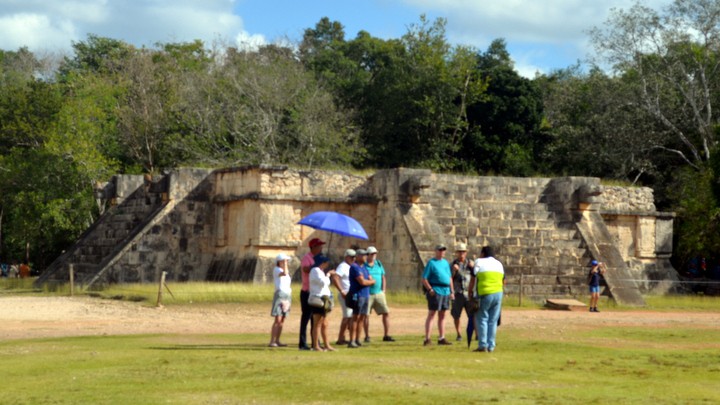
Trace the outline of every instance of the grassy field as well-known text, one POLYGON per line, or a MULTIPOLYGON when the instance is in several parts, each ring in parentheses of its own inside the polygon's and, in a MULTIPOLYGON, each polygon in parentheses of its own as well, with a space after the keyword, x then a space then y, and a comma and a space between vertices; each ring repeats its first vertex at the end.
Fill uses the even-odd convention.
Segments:
POLYGON ((465 345, 421 347, 416 336, 401 336, 396 343, 376 343, 353 350, 344 348, 334 353, 300 352, 292 348, 272 349, 266 347, 267 335, 174 335, 89 337, 0 342, 3 376, 3 391, 0 404, 180 404, 375 403, 528 403, 637 403, 662 404, 719 402, 720 353, 717 349, 719 330, 683 329, 604 328, 591 331, 568 331, 561 342, 533 331, 506 329, 500 330, 500 344, 493 354, 470 352, 465 345))
MULTIPOLYGON (((3 387, 0 404, 169 404, 384 403, 514 403, 525 404, 604 403, 608 402, 662 404, 720 402, 720 391, 716 389, 720 374, 720 330, 700 324, 696 327, 659 328, 599 325, 595 327, 563 328, 562 336, 544 329, 501 327, 497 351, 491 354, 470 352, 465 345, 422 347, 417 336, 396 336, 396 343, 376 343, 354 350, 343 348, 333 353, 300 352, 293 348, 267 349, 267 334, 238 334, 102 336, 0 341, 0 369, 3 387)), ((174 297, 165 290, 165 305, 213 302, 269 303, 273 287, 244 284, 189 283, 168 285, 174 297)), ((688 296, 684 297, 646 297, 649 311, 679 310, 720 312, 719 298, 688 296)), ((121 285, 94 294, 105 298, 139 300, 153 306, 157 297, 157 286, 121 285)), ((48 292, 34 290, 27 280, 0 285, 1 294, 68 294, 63 290, 48 292)), ((422 295, 413 293, 390 294, 390 302, 422 306, 422 295)), ((511 296, 504 305, 512 312, 515 300, 511 296)))

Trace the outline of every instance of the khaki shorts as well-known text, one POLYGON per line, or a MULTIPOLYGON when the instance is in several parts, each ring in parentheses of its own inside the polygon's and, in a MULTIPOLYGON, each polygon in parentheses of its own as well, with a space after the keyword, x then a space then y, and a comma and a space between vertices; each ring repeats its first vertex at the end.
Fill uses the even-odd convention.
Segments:
POLYGON ((377 294, 371 294, 369 298, 368 305, 368 309, 367 313, 368 315, 372 312, 373 308, 378 315, 385 314, 389 314, 389 309, 387 305, 385 294, 384 292, 381 292, 377 294))

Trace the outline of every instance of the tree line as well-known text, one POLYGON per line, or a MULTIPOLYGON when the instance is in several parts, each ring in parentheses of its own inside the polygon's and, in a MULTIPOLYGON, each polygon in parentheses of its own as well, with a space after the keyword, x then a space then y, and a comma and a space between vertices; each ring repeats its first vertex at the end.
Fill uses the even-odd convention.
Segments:
POLYGON ((0 51, 0 260, 29 256, 40 269, 49 263, 98 217, 102 209, 93 198, 93 186, 117 173, 152 173, 179 166, 221 167, 265 163, 285 164, 302 168, 336 168, 351 169, 413 167, 470 174, 522 176, 591 176, 654 188, 658 209, 678 211, 676 254, 679 260, 698 254, 709 256, 720 248, 720 160, 717 153, 720 126, 713 108, 720 100, 720 0, 677 0, 658 11, 638 3, 628 9, 614 9, 606 23, 589 31, 597 59, 529 79, 518 75, 503 39, 495 39, 486 50, 447 42, 444 19, 429 21, 422 15, 401 38, 379 39, 364 31, 348 39, 340 22, 324 18, 305 32, 300 43, 289 45, 271 44, 255 49, 193 41, 138 48, 120 40, 92 35, 72 45, 72 53, 57 63, 24 49, 0 51))

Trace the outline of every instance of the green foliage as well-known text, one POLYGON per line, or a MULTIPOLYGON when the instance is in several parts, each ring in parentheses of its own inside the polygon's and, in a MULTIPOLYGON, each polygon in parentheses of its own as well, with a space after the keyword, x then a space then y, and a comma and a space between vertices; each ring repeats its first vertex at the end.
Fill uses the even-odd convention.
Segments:
POLYGON ((432 23, 422 16, 419 23, 410 26, 407 33, 399 40, 385 40, 374 38, 362 30, 352 41, 345 41, 341 24, 324 18, 312 29, 306 30, 301 49, 302 62, 324 83, 328 84, 340 104, 357 109, 357 121, 362 131, 362 142, 368 149, 367 160, 353 163, 381 167, 416 166, 447 170, 464 167, 458 152, 468 131, 466 107, 481 97, 486 85, 479 77, 475 68, 472 49, 465 47, 452 47, 445 38, 445 20, 439 19, 432 23))
POLYGON ((508 54, 504 40, 499 39, 492 42, 487 51, 476 56, 477 73, 488 83, 484 96, 468 103, 467 113, 469 124, 473 129, 472 134, 465 139, 462 152, 463 159, 474 163, 476 171, 502 173, 507 175, 524 176, 530 175, 543 168, 542 161, 535 158, 542 154, 549 140, 545 132, 540 129, 543 119, 543 110, 542 95, 534 82, 520 76, 513 68, 513 63, 508 54))
POLYGON ((25 257, 26 244, 30 244, 31 259, 36 265, 42 268, 53 260, 59 250, 74 241, 75 237, 92 223, 94 208, 90 188, 79 175, 72 162, 40 150, 15 149, 8 155, 0 157, 0 167, 8 169, 0 186, 0 204, 4 210, 3 220, 4 256, 20 259, 25 257))
POLYGON ((133 53, 134 49, 132 46, 120 40, 89 34, 85 41, 74 42, 72 46, 74 50, 74 56, 65 58, 64 63, 59 72, 60 78, 64 78, 72 72, 101 73, 107 74, 114 72, 121 68, 124 60, 133 53))
POLYGON ((679 264, 684 262, 690 258, 699 255, 712 258, 720 248, 720 206, 718 197, 713 191, 718 182, 718 177, 711 168, 706 168, 700 171, 686 169, 678 171, 672 188, 673 192, 672 196, 678 205, 676 209, 678 214, 676 232, 675 255, 679 264))

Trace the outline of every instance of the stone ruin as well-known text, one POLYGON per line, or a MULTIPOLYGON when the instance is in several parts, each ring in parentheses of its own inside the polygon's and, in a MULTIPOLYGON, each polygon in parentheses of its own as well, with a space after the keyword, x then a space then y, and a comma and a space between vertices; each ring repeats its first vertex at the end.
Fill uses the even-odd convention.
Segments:
POLYGON ((379 250, 379 257, 387 269, 388 289, 420 291, 422 270, 437 243, 446 243, 450 259, 456 243, 468 243, 468 257, 476 256, 483 245, 493 246, 507 273, 507 294, 517 294, 522 283, 523 295, 538 299, 586 295, 587 266, 593 258, 607 263, 607 290, 615 300, 631 305, 644 305, 640 293, 668 287, 667 281, 677 279, 670 262, 674 213, 656 212, 650 188, 603 186, 598 178, 578 177, 538 178, 482 177, 440 174, 426 170, 398 168, 362 175, 336 171, 298 170, 280 166, 251 166, 215 170, 178 169, 158 177, 119 175, 97 192, 97 199, 109 202, 109 208, 73 245, 44 271, 36 283, 68 283, 71 264, 76 281, 88 289, 110 283, 157 282, 164 271, 169 281, 234 281, 271 282, 275 256, 282 252, 294 257, 291 267, 296 270, 311 238, 318 237, 328 242, 325 252, 337 263, 347 247, 375 245, 379 250), (367 241, 335 235, 296 224, 304 216, 320 210, 341 212, 356 218, 370 235, 367 241))

